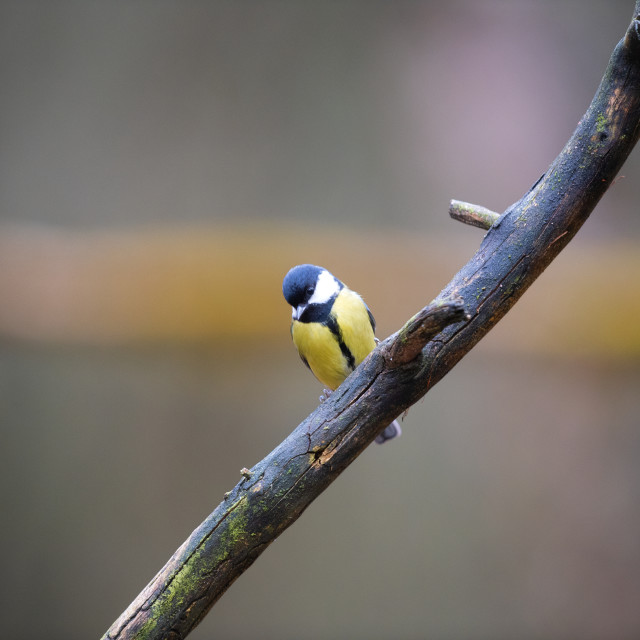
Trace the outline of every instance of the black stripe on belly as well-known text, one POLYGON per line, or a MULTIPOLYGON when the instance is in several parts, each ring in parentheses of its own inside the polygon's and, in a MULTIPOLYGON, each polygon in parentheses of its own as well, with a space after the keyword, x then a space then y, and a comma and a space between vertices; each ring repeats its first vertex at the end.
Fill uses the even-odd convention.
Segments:
POLYGON ((354 356, 344 342, 340 328, 334 316, 330 314, 327 320, 326 325, 336 338, 341 351, 346 360, 349 367, 352 371, 355 369, 356 365, 354 356))

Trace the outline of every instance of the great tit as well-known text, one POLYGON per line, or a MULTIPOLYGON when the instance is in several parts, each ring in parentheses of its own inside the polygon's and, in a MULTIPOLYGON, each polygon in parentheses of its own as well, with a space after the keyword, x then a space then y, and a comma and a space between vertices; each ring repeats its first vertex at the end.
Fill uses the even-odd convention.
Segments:
MULTIPOLYGON (((320 382, 332 391, 336 389, 376 346, 374 318, 361 296, 347 287, 327 270, 321 267, 309 264, 294 266, 286 275, 283 281, 283 296, 292 308, 291 336, 302 360, 320 382)), ((395 420, 375 440, 381 444, 401 434, 400 425, 395 420)))

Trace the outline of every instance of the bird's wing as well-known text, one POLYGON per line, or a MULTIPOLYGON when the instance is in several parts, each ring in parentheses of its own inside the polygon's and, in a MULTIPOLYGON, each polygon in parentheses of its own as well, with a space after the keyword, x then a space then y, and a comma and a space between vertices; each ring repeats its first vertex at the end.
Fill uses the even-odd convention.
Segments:
POLYGON ((372 329, 375 335, 376 326, 376 322, 374 317, 367 305, 366 306, 366 302, 365 305, 368 315, 371 325, 372 329))

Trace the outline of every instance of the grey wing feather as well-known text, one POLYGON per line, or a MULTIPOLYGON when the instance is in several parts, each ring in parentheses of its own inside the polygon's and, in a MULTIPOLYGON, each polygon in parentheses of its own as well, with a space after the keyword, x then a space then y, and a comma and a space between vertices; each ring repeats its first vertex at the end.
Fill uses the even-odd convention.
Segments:
POLYGON ((374 317, 367 305, 365 304, 370 322, 374 333, 375 335, 376 326, 376 322, 374 317))

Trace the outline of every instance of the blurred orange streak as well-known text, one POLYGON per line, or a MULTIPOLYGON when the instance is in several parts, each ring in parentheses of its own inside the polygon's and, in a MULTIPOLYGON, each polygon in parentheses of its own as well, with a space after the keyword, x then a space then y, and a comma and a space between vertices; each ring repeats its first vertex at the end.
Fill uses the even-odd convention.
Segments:
MULTIPOLYGON (((157 228, 111 231, 74 231, 36 227, 4 228, 0 230, 0 336, 67 343, 112 344, 139 342, 208 342, 227 339, 288 339, 289 310, 281 295, 281 278, 292 265, 302 262, 321 263, 362 294, 376 314, 382 338, 394 330, 438 292, 470 256, 476 245, 452 246, 450 238, 434 238, 417 234, 363 233, 352 230, 271 225, 266 227, 182 228, 157 228)), ((583 246, 577 241, 557 260, 483 344, 485 348, 553 354, 563 352, 636 357, 640 352, 640 286, 633 274, 640 273, 640 256, 634 246, 583 246)))

